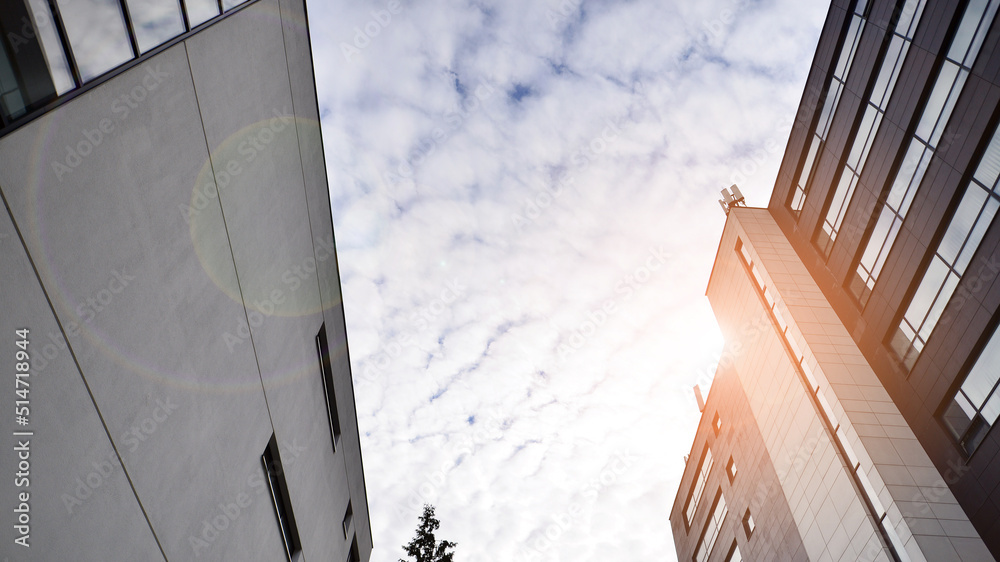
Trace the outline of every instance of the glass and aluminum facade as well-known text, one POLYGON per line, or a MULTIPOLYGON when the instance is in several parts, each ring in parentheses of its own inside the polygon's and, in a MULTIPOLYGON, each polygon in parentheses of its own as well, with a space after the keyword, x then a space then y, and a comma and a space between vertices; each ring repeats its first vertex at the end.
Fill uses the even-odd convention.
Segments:
POLYGON ((825 93, 822 109, 810 135, 809 146, 796 183, 788 202, 789 208, 794 212, 800 212, 804 204, 813 173, 829 133, 831 121, 837 110, 861 37, 866 25, 870 3, 866 0, 858 0, 855 4, 853 12, 836 64, 825 93))
POLYGON ((1000 186, 998 182, 1000 169, 1000 128, 991 141, 940 241, 912 299, 890 340, 890 346, 908 369, 912 367, 931 335, 939 324, 949 325, 949 317, 946 313, 948 304, 969 267, 986 231, 1000 207, 1000 186))
POLYGON ((22 122, 57 98, 93 82, 117 68, 144 55, 249 0, 4 0, 0 12, 0 124, 0 134, 22 122))
MULTIPOLYGON (((943 63, 937 73, 932 90, 918 118, 915 132, 908 142, 903 160, 887 192, 883 192, 884 201, 873 230, 862 245, 864 249, 848 283, 848 290, 862 306, 866 305, 892 246, 904 221, 930 162, 941 143, 946 126, 996 13, 1000 0, 971 0, 967 6, 943 63)), ((952 143, 954 139, 944 138, 945 145, 952 143)))
POLYGON ((861 122, 852 142, 849 146, 847 159, 840 173, 840 179, 837 186, 828 199, 825 217, 815 235, 815 242, 823 254, 828 258, 868 158, 872 145, 877 134, 897 80, 925 6, 925 0, 908 0, 901 11, 894 27, 887 51, 884 56, 872 91, 869 96, 861 122))

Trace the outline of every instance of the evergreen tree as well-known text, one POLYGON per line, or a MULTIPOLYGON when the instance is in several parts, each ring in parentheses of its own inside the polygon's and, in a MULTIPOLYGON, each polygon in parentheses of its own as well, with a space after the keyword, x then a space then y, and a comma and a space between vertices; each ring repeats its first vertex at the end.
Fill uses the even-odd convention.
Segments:
MULTIPOLYGON (((432 505, 424 504, 423 513, 420 517, 420 524, 413 539, 403 547, 409 557, 415 557, 415 562, 453 562, 453 552, 446 552, 449 548, 454 548, 456 543, 444 540, 437 542, 434 533, 439 527, 439 522, 435 517, 435 509, 432 505)), ((411 562, 400 559, 399 562, 411 562)))

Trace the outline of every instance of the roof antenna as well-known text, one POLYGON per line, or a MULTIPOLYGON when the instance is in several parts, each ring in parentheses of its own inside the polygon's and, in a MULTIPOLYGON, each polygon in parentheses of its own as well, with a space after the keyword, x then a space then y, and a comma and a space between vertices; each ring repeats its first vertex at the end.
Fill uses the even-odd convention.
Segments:
POLYGON ((738 206, 746 207, 745 198, 735 183, 730 188, 720 190, 723 197, 718 202, 728 216, 731 208, 738 206))

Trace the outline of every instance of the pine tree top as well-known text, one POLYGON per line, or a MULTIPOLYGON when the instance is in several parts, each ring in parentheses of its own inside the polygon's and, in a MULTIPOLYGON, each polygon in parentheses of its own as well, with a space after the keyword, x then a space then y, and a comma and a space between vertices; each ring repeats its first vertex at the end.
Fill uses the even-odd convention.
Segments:
POLYGON ((446 552, 457 545, 453 542, 444 540, 437 541, 434 532, 441 526, 435 515, 435 507, 425 503, 415 537, 408 544, 403 547, 408 556, 416 559, 411 561, 400 559, 399 562, 453 562, 453 552, 446 552))

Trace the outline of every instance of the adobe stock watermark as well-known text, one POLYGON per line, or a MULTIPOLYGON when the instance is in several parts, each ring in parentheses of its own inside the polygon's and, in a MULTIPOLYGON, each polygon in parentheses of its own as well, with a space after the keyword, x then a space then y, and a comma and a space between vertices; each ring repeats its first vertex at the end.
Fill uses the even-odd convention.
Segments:
POLYGON ((980 292, 989 287, 1000 272, 1000 262, 995 254, 987 258, 981 257, 977 260, 980 264, 976 272, 970 276, 963 276, 944 310, 939 323, 945 325, 951 323, 964 305, 970 300, 976 299, 980 292))
POLYGON ((39 27, 36 28, 33 22, 26 15, 21 18, 21 26, 17 32, 9 31, 6 35, 9 43, 15 54, 19 53, 22 46, 41 42, 41 32, 54 30, 52 23, 47 10, 35 10, 28 1, 30 13, 39 27))
POLYGON ((561 0, 558 4, 555 9, 547 8, 545 15, 548 22, 552 30, 558 30, 560 26, 569 21, 571 17, 578 12, 581 4, 581 0, 561 0))
MULTIPOLYGON (((510 219, 513 226, 520 232, 529 222, 536 222, 543 212, 571 186, 576 180, 575 176, 565 172, 553 179, 551 187, 547 182, 543 182, 537 191, 525 199, 520 212, 512 213, 510 219)), ((621 122, 616 122, 610 119, 605 119, 605 126, 598 135, 571 153, 569 160, 577 172, 585 172, 592 164, 595 159, 602 154, 615 142, 621 137, 621 122)))
POLYGON ((477 420, 474 424, 474 429, 470 435, 463 434, 453 440, 449 439, 444 449, 445 459, 437 469, 428 474, 412 493, 408 497, 404 505, 397 504, 396 513, 401 522, 407 522, 411 520, 413 514, 420 512, 424 504, 436 501, 447 480, 449 472, 456 466, 456 460, 474 454, 476 448, 488 442, 502 439, 505 430, 509 428, 502 411, 497 407, 487 411, 489 417, 482 421, 477 420))
POLYGON ((346 62, 353 63, 351 57, 361 54, 382 31, 391 24, 394 16, 402 13, 402 7, 399 0, 388 0, 385 9, 370 11, 371 19, 362 25, 354 28, 355 32, 352 43, 340 42, 339 46, 346 62))
MULTIPOLYGON (((568 338, 557 346, 556 351, 560 363, 564 363, 568 357, 583 347, 613 315, 617 313, 619 304, 615 297, 604 301, 598 309, 588 311, 585 319, 573 330, 568 338)), ((638 290, 653 277, 654 273, 660 270, 670 256, 661 247, 649 247, 648 255, 642 265, 638 266, 630 273, 625 275, 615 284, 614 291, 624 300, 630 300, 638 290)))
POLYGON ((294 120, 294 116, 286 107, 281 109, 273 108, 271 112, 272 117, 258 123, 256 128, 246 129, 238 139, 231 139, 231 146, 235 146, 235 153, 223 162, 214 162, 210 159, 207 165, 211 165, 210 174, 199 174, 199 180, 203 179, 201 185, 194 188, 190 204, 179 204, 179 209, 187 225, 204 210, 212 200, 218 198, 219 192, 228 188, 233 181, 245 171, 245 166, 250 164, 262 154, 294 120))
POLYGON ((419 140, 416 145, 408 154, 406 160, 397 164, 395 172, 386 170, 382 175, 382 180, 387 193, 392 196, 402 196, 415 189, 415 174, 418 168, 424 164, 429 156, 446 143, 465 125, 471 116, 484 108, 484 102, 493 97, 496 88, 491 80, 482 79, 456 110, 450 111, 444 115, 445 126, 435 126, 429 134, 419 140))
POLYGON ((231 331, 226 331, 221 336, 229 352, 233 353, 236 348, 251 338, 251 328, 257 328, 264 324, 265 318, 273 316, 286 301, 292 295, 302 287, 305 282, 313 278, 317 270, 318 265, 323 263, 335 256, 335 245, 332 236, 325 238, 315 238, 315 258, 311 256, 301 260, 296 264, 289 267, 279 276, 283 286, 271 290, 264 299, 253 299, 247 307, 247 323, 241 322, 231 331))
POLYGON ((627 450, 616 452, 597 475, 588 482, 581 492, 585 501, 571 503, 565 511, 551 515, 551 522, 539 532, 533 534, 541 534, 533 539, 529 539, 527 545, 521 548, 515 557, 517 561, 532 562, 539 560, 561 540, 564 534, 572 528, 585 514, 588 508, 592 506, 598 499, 601 493, 615 484, 633 465, 636 461, 635 457, 627 450))
MULTIPOLYGON (((467 288, 456 278, 445 284, 445 288, 441 290, 437 298, 432 299, 427 305, 419 308, 410 315, 409 319, 419 334, 430 329, 431 323, 442 315, 450 306, 465 295, 467 288)), ((357 382, 362 385, 373 383, 381 378, 392 362, 402 354, 404 347, 417 345, 415 338, 404 331, 399 337, 380 346, 379 351, 366 361, 362 373, 357 382)))
MULTIPOLYGON (((218 539, 241 515, 249 510, 257 499, 271 497, 262 467, 250 473, 245 480, 244 484, 237 494, 223 498, 212 512, 195 524, 198 530, 189 534, 188 541, 195 559, 210 550, 218 539)), ((282 462, 281 467, 282 473, 295 463, 298 458, 308 447, 299 445, 294 438, 289 446, 279 445, 279 454, 282 462)))
MULTIPOLYGON (((76 478, 72 493, 63 493, 60 497, 69 515, 73 515, 75 509, 79 507, 107 482, 114 472, 122 467, 118 455, 113 449, 107 457, 99 462, 91 462, 93 470, 80 477, 76 478)), ((156 399, 155 404, 149 411, 149 415, 123 433, 120 438, 120 443, 128 447, 128 453, 135 453, 169 418, 179 408, 169 397, 164 400, 156 399)))
POLYGON ((103 117, 91 128, 82 129, 75 144, 65 144, 65 156, 61 160, 53 160, 49 163, 57 179, 60 183, 82 164, 83 160, 95 152, 115 130, 117 124, 125 121, 134 109, 138 109, 140 105, 151 93, 156 91, 170 74, 161 69, 162 64, 148 65, 146 72, 134 87, 126 93, 115 98, 110 105, 110 111, 113 117, 103 117))
MULTIPOLYGON (((128 273, 128 268, 121 268, 112 270, 104 286, 89 295, 76 307, 75 311, 78 321, 68 321, 65 325, 65 334, 70 338, 74 338, 80 334, 84 324, 89 324, 104 311, 110 308, 116 297, 124 292, 136 278, 128 273)), ((65 337, 59 332, 49 332, 47 336, 49 341, 43 345, 39 353, 34 353, 31 360, 33 371, 41 372, 63 351, 67 349, 68 345, 65 337)))
POLYGON ((735 20, 739 12, 750 3, 750 0, 738 0, 729 7, 722 9, 715 18, 703 21, 702 26, 703 40, 708 41, 719 38, 729 27, 735 20))
MULTIPOLYGON (((734 367, 736 360, 744 354, 747 350, 752 348, 754 344, 766 330, 774 330, 767 313, 762 313, 753 318, 750 322, 743 324, 735 340, 726 344, 716 360, 708 364, 697 377, 695 384, 706 389, 710 387, 714 379, 715 374, 721 369, 728 369, 734 367)), ((691 406, 696 409, 699 407, 694 394, 689 387, 680 392, 688 401, 691 406)))
POLYGON ((729 184, 744 185, 748 179, 756 175, 762 166, 767 163, 768 159, 783 152, 785 146, 785 142, 794 123, 793 120, 785 118, 778 121, 772 129, 772 135, 765 140, 761 149, 756 150, 749 155, 742 158, 738 161, 729 177, 729 184))
MULTIPOLYGON (((931 511, 930 503, 943 503, 939 501, 952 496, 950 503, 955 502, 950 490, 950 485, 956 484, 966 473, 970 471, 971 467, 951 458, 947 463, 948 467, 937 481, 933 487, 920 487, 910 498, 911 505, 920 505, 912 508, 908 506, 900 509, 900 514, 906 519, 912 518, 927 519, 934 519, 938 516, 931 511)), ((885 551, 880 542, 875 543, 869 543, 869 547, 859 556, 858 561, 873 562, 885 551)), ((884 521, 886 525, 892 525, 887 516, 884 521)))

